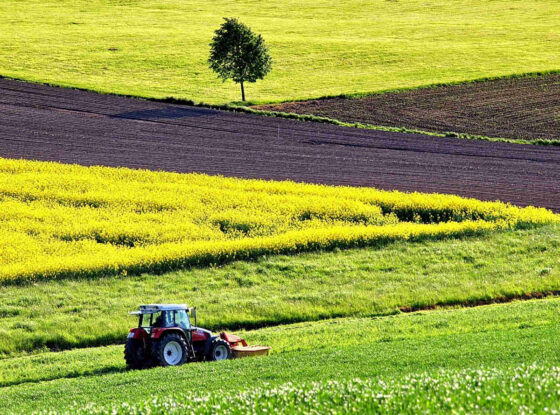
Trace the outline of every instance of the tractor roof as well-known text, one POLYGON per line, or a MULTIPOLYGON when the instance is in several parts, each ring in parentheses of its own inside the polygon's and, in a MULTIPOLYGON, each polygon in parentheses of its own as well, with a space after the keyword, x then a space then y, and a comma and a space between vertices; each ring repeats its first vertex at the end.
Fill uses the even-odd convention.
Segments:
POLYGON ((133 311, 128 314, 151 314, 163 311, 184 310, 188 310, 187 304, 150 304, 148 305, 141 305, 138 311, 133 311))

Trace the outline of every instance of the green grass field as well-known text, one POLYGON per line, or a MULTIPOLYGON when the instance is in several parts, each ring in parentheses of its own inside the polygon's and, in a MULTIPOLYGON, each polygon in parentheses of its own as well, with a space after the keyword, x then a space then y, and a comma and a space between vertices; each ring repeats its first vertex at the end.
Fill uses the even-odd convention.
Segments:
POLYGON ((440 371, 387 380, 383 379, 356 379, 341 381, 324 381, 296 385, 289 383, 271 389, 259 387, 240 392, 231 391, 220 394, 212 393, 184 393, 164 398, 158 397, 137 402, 106 405, 89 404, 84 406, 75 405, 66 411, 53 411, 48 414, 116 414, 128 415, 160 413, 201 414, 213 414, 217 412, 237 415, 278 413, 287 414, 345 414, 349 413, 402 414, 435 413, 439 414, 504 413, 556 413, 558 409, 558 389, 560 385, 560 368, 534 364, 517 366, 501 369, 474 369, 440 371))
MULTIPOLYGON (((416 339, 497 331, 507 331, 531 328, 543 328, 560 323, 560 298, 551 298, 540 300, 522 301, 471 308, 454 308, 378 317, 349 317, 291 324, 237 332, 253 344, 266 344, 273 345, 272 355, 321 349, 325 350, 334 349, 342 344, 339 339, 344 338, 344 346, 356 346, 375 343, 412 341, 416 339)), ((125 371, 125 363, 122 357, 123 345, 111 346, 42 353, 8 359, 0 359, 0 387, 73 377, 88 376, 125 371)))
POLYGON ((186 302, 200 309, 199 325, 213 329, 237 329, 346 316, 370 316, 394 314, 402 307, 417 308, 440 304, 458 304, 560 289, 560 253, 559 226, 552 225, 530 230, 506 231, 477 237, 417 243, 395 243, 382 248, 369 248, 286 256, 270 256, 251 262, 238 262, 219 268, 194 269, 170 273, 159 276, 150 275, 42 282, 29 285, 0 287, 0 352, 5 355, 42 350, 103 345, 122 341, 129 327, 136 323, 126 312, 136 309, 139 303, 166 302, 186 302))
POLYGON ((188 0, 78 1, 5 0, 0 3, 0 75, 106 92, 163 98, 169 96, 213 103, 225 103, 239 100, 240 94, 236 85, 230 82, 223 84, 208 68, 206 61, 212 33, 224 16, 236 16, 263 35, 269 44, 274 63, 273 71, 266 79, 248 87, 248 99, 260 103, 342 94, 361 93, 519 73, 559 69, 560 49, 560 3, 554 0, 525 1, 497 0, 440 0, 428 2, 421 0, 396 1, 378 0, 367 2, 352 0, 305 3, 298 0, 273 0, 265 2, 220 0, 207 3, 188 0))
POLYGON ((447 413, 482 413, 489 412, 510 413, 523 410, 538 413, 556 412, 558 408, 558 389, 560 385, 560 369, 556 367, 522 365, 505 369, 487 369, 452 371, 442 371, 432 374, 413 375, 387 382, 375 379, 342 381, 326 381, 303 385, 286 384, 274 389, 256 388, 241 393, 205 394, 196 395, 184 394, 177 397, 160 398, 127 404, 102 406, 88 405, 71 409, 73 414, 107 414, 109 409, 112 414, 165 413, 215 414, 218 407, 229 414, 267 414, 271 412, 289 414, 327 413, 332 414, 363 413, 390 414, 447 413))
MULTIPOLYGON (((254 343, 267 342, 275 347, 273 355, 267 358, 244 359, 225 362, 191 364, 177 368, 157 368, 144 371, 125 371, 122 359, 122 346, 116 346, 54 353, 0 360, 0 395, 6 411, 30 411, 54 408, 61 410, 72 408, 75 402, 79 407, 95 401, 97 405, 107 405, 150 401, 155 397, 204 395, 211 392, 214 400, 226 399, 234 390, 251 390, 256 386, 276 390, 278 386, 290 381, 299 389, 304 382, 335 380, 341 382, 358 377, 371 379, 375 384, 379 378, 386 382, 401 382, 409 375, 417 377, 424 372, 439 377, 441 369, 452 371, 467 369, 493 368, 510 373, 515 366, 536 362, 554 373, 551 367, 559 364, 560 299, 554 298, 462 309, 441 310, 374 318, 337 319, 261 329, 245 333, 247 339, 254 343)), ((471 386, 463 385, 460 390, 469 400, 479 392, 471 386)), ((516 390, 520 396, 531 389, 528 384, 516 390)), ((556 394, 551 400, 557 407, 559 398, 556 394)), ((442 398, 446 396, 440 391, 433 394, 442 398)), ((322 400, 329 400, 333 394, 326 394, 322 400)), ((457 405, 463 398, 457 398, 452 404, 457 405)))

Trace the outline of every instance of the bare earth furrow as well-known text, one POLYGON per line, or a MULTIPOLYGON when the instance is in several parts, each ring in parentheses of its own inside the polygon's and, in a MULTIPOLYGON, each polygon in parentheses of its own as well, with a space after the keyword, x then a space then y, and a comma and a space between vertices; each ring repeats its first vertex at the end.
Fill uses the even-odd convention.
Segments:
POLYGON ((405 91, 373 95, 355 99, 341 98, 333 98, 259 106, 263 109, 321 116, 348 122, 357 122, 378 125, 409 128, 437 132, 453 132, 513 139, 544 139, 555 140, 560 139, 560 73, 535 76, 514 77, 405 91))

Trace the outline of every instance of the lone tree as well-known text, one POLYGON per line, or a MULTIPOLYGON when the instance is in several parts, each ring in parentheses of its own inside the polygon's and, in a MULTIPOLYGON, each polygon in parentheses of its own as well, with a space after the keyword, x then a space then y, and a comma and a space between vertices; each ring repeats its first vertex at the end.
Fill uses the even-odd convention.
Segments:
POLYGON ((231 79, 241 86, 242 101, 245 101, 245 97, 244 82, 255 82, 259 79, 263 79, 266 74, 271 70, 272 61, 262 36, 253 33, 249 27, 239 21, 235 18, 224 18, 225 22, 216 30, 211 45, 210 56, 208 61, 211 69, 217 73, 223 80, 231 79))

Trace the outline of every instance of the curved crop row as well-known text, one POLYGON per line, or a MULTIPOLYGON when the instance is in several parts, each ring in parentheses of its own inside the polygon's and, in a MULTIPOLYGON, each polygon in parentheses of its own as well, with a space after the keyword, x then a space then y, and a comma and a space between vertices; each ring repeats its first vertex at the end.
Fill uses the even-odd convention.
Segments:
POLYGON ((92 167, 0 159, 0 281, 13 281, 165 271, 189 266, 215 264, 237 259, 255 258, 260 255, 381 244, 397 240, 413 240, 472 234, 498 229, 529 227, 558 221, 558 216, 542 208, 519 208, 499 202, 485 202, 448 195, 390 192, 366 188, 339 187, 229 178, 196 174, 181 174, 114 168, 92 167))

